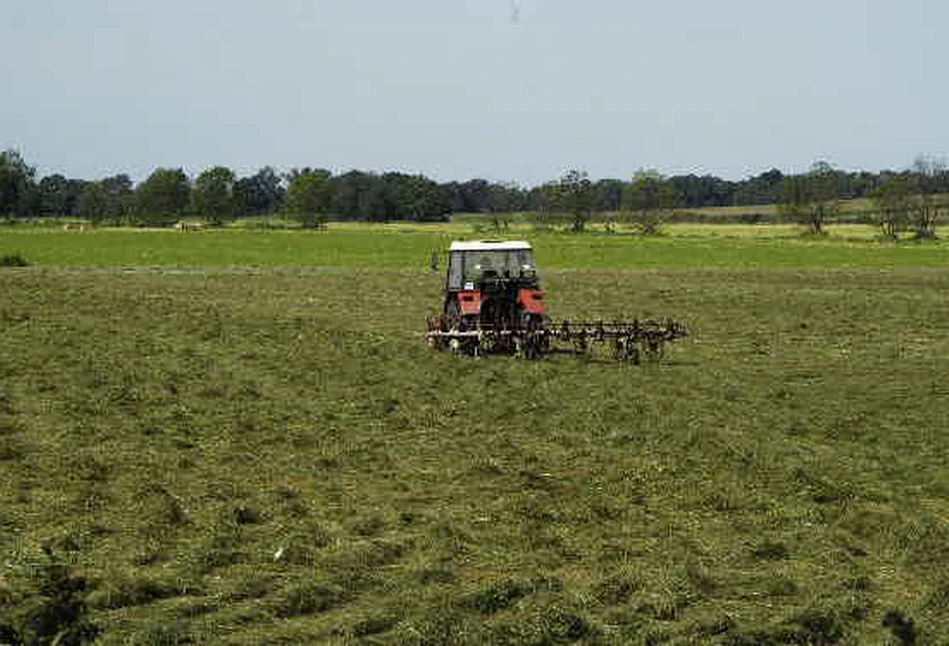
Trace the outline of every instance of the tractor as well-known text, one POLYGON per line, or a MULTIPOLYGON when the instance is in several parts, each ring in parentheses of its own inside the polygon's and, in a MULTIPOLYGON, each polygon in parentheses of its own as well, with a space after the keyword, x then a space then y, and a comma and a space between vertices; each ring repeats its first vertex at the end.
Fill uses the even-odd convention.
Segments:
POLYGON ((586 353, 591 343, 608 342, 612 344, 614 356, 638 363, 641 356, 659 357, 664 343, 686 335, 685 327, 673 321, 561 321, 553 324, 548 315, 534 260, 533 249, 527 241, 458 241, 451 243, 442 314, 428 319, 427 342, 436 347, 450 350, 454 353, 478 356, 484 353, 516 354, 532 360, 550 352, 556 343, 571 345, 574 352, 586 353))

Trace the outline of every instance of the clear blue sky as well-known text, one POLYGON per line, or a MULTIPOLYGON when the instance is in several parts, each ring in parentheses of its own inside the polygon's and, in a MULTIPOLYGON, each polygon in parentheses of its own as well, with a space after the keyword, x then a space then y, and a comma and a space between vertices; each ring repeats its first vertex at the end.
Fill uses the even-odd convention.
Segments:
POLYGON ((521 0, 518 21, 508 0, 8 0, 0 22, 0 149, 15 147, 43 174, 57 172, 89 180, 122 171, 140 179, 157 166, 181 166, 193 174, 218 163, 245 174, 269 164, 283 170, 298 166, 420 172, 442 181, 478 177, 531 184, 555 178, 568 168, 586 169, 592 177, 627 178, 641 166, 669 173, 700 172, 738 179, 772 167, 796 172, 820 157, 844 168, 875 170, 908 166, 920 152, 942 158, 949 152, 949 85, 945 76, 949 4, 943 0, 796 0, 665 0, 521 0))

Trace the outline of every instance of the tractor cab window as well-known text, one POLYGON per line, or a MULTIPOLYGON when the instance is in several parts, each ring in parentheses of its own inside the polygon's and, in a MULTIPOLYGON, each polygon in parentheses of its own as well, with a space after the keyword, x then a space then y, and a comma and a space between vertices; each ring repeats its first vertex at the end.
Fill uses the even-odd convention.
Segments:
POLYGON ((448 290, 459 290, 463 288, 463 278, 464 272, 463 268, 464 260, 464 252, 455 251, 450 254, 448 277, 448 290))
POLYGON ((470 285, 474 285, 486 278, 495 277, 508 278, 525 276, 534 272, 535 268, 532 250, 528 249, 514 250, 486 250, 455 252, 451 254, 449 266, 449 278, 448 283, 449 289, 463 289, 470 285))

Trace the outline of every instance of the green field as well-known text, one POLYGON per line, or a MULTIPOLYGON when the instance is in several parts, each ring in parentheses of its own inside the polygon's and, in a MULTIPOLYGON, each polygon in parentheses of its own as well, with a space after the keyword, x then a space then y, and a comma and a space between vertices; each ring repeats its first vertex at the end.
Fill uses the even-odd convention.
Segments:
POLYGON ((429 251, 472 233, 466 224, 437 226, 334 226, 324 233, 0 230, 0 255, 20 253, 32 266, 0 269, 0 625, 24 626, 43 599, 38 577, 45 547, 90 583, 85 599, 102 644, 783 644, 900 644, 884 617, 895 612, 914 623, 917 644, 944 644, 949 629, 949 244, 881 244, 861 229, 840 228, 816 242, 781 227, 670 227, 664 237, 514 233, 532 240, 555 316, 676 316, 693 332, 659 363, 636 366, 556 354, 536 363, 503 357, 469 359, 436 352, 420 342, 425 320, 438 306, 442 277, 428 272, 429 251))
MULTIPOLYGON (((442 225, 398 224, 389 225, 335 224, 327 232, 222 230, 187 234, 170 230, 107 229, 84 233, 41 228, 0 228, 0 254, 15 252, 40 265, 71 266, 96 266, 273 267, 277 266, 362 267, 377 269, 427 268, 431 250, 445 248, 452 239, 492 237, 490 233, 465 223, 442 225)), ((949 265, 949 246, 945 243, 879 242, 874 228, 863 225, 829 226, 830 236, 815 239, 800 235, 800 228, 790 225, 725 225, 683 224, 665 226, 666 235, 651 238, 625 233, 611 235, 596 231, 582 236, 553 232, 536 233, 529 226, 515 227, 503 237, 527 237, 535 243, 541 266, 558 269, 614 269, 659 268, 682 269, 735 268, 847 268, 942 267, 949 265)))

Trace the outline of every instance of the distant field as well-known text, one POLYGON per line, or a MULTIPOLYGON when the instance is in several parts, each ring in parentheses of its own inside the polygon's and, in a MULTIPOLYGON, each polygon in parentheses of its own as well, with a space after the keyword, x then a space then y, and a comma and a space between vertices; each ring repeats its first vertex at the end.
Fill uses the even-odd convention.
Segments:
MULTIPOLYGON (((42 228, 0 228, 0 254, 16 252, 41 265, 74 266, 325 266, 390 268, 403 267, 428 267, 431 249, 445 249, 452 239, 499 237, 494 233, 462 223, 427 225, 406 223, 389 225, 333 224, 323 232, 222 230, 187 233, 163 230, 109 229, 81 232, 42 228)), ((542 266, 553 268, 621 269, 626 268, 778 267, 849 267, 948 266, 949 248, 945 242, 895 244, 876 240, 873 228, 861 225, 838 225, 829 228, 830 236, 814 240, 800 235, 800 230, 790 225, 716 225, 682 224, 666 226, 663 237, 645 238, 624 230, 614 235, 596 231, 580 236, 563 233, 539 233, 527 226, 516 226, 504 232, 502 237, 526 237, 535 243, 542 266)))
POLYGON ((428 272, 429 252, 472 232, 468 225, 333 226, 325 233, 0 230, 0 256, 18 252, 34 265, 0 269, 0 622, 22 620, 38 597, 30 576, 45 544, 91 583, 87 599, 104 644, 764 644, 899 644, 882 620, 891 611, 913 621, 918 644, 944 644, 949 621, 949 251, 946 243, 885 245, 850 227, 815 242, 782 228, 672 226, 664 238, 509 232, 533 241, 556 316, 675 315, 693 332, 660 363, 637 366, 560 355, 533 363, 508 358, 462 359, 433 351, 420 341, 425 318, 438 307, 442 276, 428 272))
MULTIPOLYGON (((752 205, 691 208, 676 208, 675 220, 679 222, 697 221, 713 224, 737 223, 761 220, 765 222, 774 223, 780 222, 777 204, 752 205)), ((841 201, 839 214, 835 218, 842 222, 851 223, 856 221, 872 225, 876 207, 871 199, 861 198, 841 201)), ((466 222, 481 221, 491 217, 481 213, 456 214, 454 220, 466 222)), ((513 222, 530 222, 534 216, 530 213, 513 213, 500 216, 513 222)), ((593 221, 604 221, 621 219, 618 213, 598 213, 593 216, 593 221)))
MULTIPOLYGON (((758 214, 771 217, 778 217, 778 207, 773 204, 760 205, 733 206, 721 207, 707 207, 696 209, 684 209, 687 213, 692 213, 712 219, 716 217, 729 218, 758 214)), ((874 213, 876 208, 871 199, 862 198, 841 201, 840 217, 854 216, 865 216, 874 213)))

